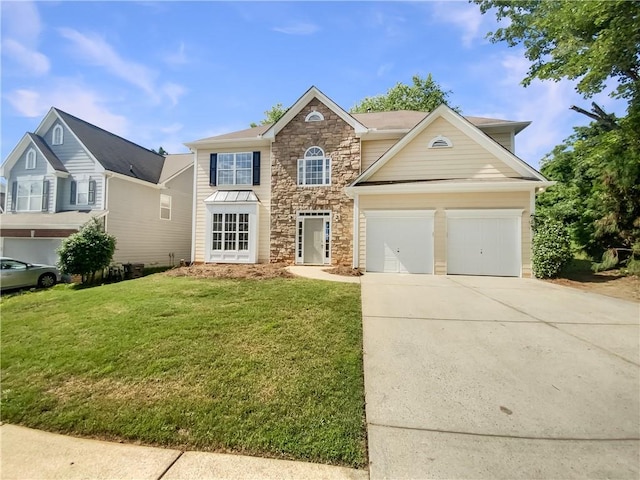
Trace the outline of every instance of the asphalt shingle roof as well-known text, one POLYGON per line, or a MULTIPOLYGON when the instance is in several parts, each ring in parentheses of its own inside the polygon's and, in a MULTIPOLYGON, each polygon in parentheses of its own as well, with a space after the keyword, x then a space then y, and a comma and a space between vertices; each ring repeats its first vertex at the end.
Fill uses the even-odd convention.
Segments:
POLYGON ((157 184, 160 179, 165 159, 163 156, 69 114, 58 109, 55 109, 62 119, 84 145, 106 170, 157 184))
POLYGON ((51 166, 57 171, 68 172, 66 168, 60 160, 40 136, 30 132, 28 132, 28 135, 31 140, 37 147, 42 153, 51 166))

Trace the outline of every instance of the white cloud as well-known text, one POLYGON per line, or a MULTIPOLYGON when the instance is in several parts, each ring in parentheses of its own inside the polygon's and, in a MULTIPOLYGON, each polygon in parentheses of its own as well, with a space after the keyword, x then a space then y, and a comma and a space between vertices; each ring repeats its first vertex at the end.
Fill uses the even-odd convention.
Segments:
POLYGON ((68 79, 61 79, 41 92, 30 89, 19 89, 4 95, 7 100, 19 114, 30 118, 41 117, 53 106, 118 135, 125 136, 129 130, 129 123, 125 117, 110 112, 104 104, 105 102, 100 96, 93 91, 68 79))
POLYGON ((177 51, 166 54, 163 58, 163 61, 167 64, 172 67, 180 67, 185 65, 189 63, 188 59, 185 52, 185 45, 182 41, 179 46, 177 51))
POLYGON ((320 30, 319 26, 311 23, 301 22, 296 22, 285 26, 279 27, 274 27, 273 30, 277 32, 292 35, 310 35, 320 30))
POLYGON ((92 64, 103 67, 112 74, 140 88, 153 98, 157 98, 157 94, 154 87, 155 73, 144 65, 125 59, 118 54, 104 39, 96 35, 89 34, 85 35, 76 30, 69 28, 60 28, 59 33, 73 44, 73 49, 74 53, 78 54, 92 64))
POLYGON ((162 90, 165 95, 171 100, 173 107, 177 104, 180 97, 186 93, 186 89, 180 85, 170 82, 163 85, 162 90))
POLYGON ((19 64, 27 71, 37 76, 46 75, 50 69, 50 61, 45 55, 35 50, 30 49, 17 41, 12 39, 7 39, 3 41, 2 52, 11 58, 19 64))
POLYGON ((161 126, 160 131, 165 134, 174 134, 182 130, 183 128, 183 124, 179 123, 174 123, 162 128, 161 126))
POLYGON ((478 6, 474 4, 470 4, 459 2, 443 1, 445 2, 433 2, 433 13, 436 20, 442 22, 451 24, 461 30, 462 34, 461 40, 464 47, 470 48, 474 42, 483 38, 485 30, 480 28, 483 24, 483 16, 478 6))

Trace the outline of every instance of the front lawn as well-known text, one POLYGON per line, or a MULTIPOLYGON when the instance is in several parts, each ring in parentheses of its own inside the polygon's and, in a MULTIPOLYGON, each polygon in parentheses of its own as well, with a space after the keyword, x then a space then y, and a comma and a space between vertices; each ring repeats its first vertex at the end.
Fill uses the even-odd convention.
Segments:
POLYGON ((285 278, 250 280, 175 278, 158 274, 131 281, 80 290, 61 285, 53 289, 3 298, 0 305, 1 324, 2 421, 70 434, 195 450, 226 451, 362 467, 366 464, 360 296, 358 285, 285 278))

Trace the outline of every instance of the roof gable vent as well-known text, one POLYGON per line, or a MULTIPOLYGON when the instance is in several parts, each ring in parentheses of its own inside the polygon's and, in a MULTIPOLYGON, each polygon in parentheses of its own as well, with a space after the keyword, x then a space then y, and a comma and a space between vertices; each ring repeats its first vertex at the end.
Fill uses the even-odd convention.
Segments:
POLYGON ((437 135, 439 136, 433 138, 429 143, 429 148, 448 148, 453 146, 452 142, 446 137, 445 137, 441 135, 437 135))

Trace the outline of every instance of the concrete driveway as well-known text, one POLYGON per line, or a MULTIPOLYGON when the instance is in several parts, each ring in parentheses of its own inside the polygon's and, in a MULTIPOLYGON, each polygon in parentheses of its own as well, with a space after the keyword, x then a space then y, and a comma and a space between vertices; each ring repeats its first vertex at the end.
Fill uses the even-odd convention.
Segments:
POLYGON ((531 279, 449 276, 367 274, 361 277, 364 326, 364 364, 371 479, 390 478, 465 478, 474 479, 521 478, 640 478, 640 305, 531 279))

